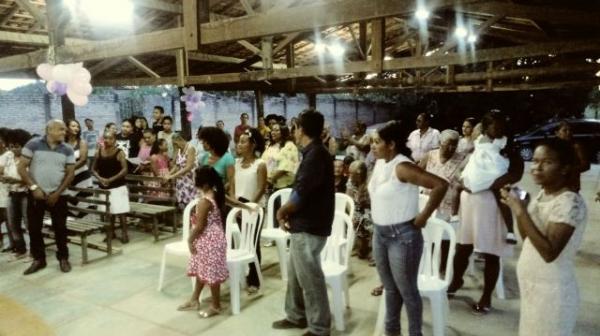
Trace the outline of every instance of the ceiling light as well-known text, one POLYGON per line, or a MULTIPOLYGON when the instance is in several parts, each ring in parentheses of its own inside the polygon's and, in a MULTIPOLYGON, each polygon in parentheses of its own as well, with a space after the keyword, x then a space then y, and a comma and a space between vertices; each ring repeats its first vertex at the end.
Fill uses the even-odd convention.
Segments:
POLYGON ((422 7, 421 7, 417 9, 415 13, 415 17, 419 20, 423 21, 428 19, 430 15, 430 12, 426 9, 422 7))
POLYGON ((131 23, 132 21, 134 6, 130 0, 105 0, 101 1, 95 0, 64 0, 64 4, 73 12, 78 11, 86 16, 92 23, 106 25, 131 23))
MULTIPOLYGON (((385 55, 384 60, 388 61, 393 59, 394 58, 390 56, 386 56, 385 55)), ((600 63, 599 61, 598 63, 600 63)), ((600 59, 599 60, 600 62, 600 59)))
POLYGON ((334 44, 329 45, 328 50, 332 55, 338 57, 343 55, 345 51, 345 49, 340 44, 336 43, 334 44))
POLYGON ((322 43, 316 43, 314 47, 315 51, 320 54, 324 53, 326 49, 326 45, 322 43))
POLYGON ((467 29, 463 27, 456 27, 455 32, 454 30, 454 34, 457 38, 461 39, 465 39, 463 38, 467 37, 468 33, 467 29))
POLYGON ((377 77, 378 74, 376 73, 370 73, 368 74, 364 77, 368 80, 372 79, 376 77, 377 77))
POLYGON ((477 35, 473 34, 469 34, 467 38, 467 41, 470 43, 474 43, 476 42, 478 38, 477 35))
POLYGON ((600 71, 598 71, 595 75, 596 77, 600 77, 600 71))

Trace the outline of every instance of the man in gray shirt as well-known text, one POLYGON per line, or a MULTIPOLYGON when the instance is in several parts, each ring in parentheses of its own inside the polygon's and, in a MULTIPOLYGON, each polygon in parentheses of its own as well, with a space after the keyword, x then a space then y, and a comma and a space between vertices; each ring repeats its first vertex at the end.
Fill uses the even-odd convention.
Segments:
POLYGON ((46 267, 46 260, 45 249, 42 232, 43 219, 46 211, 50 212, 57 248, 57 257, 61 271, 66 273, 72 269, 68 261, 69 254, 67 244, 67 231, 66 227, 67 209, 67 203, 64 193, 74 178, 74 167, 75 161, 73 148, 65 143, 66 127, 63 121, 53 120, 47 123, 45 136, 32 139, 22 148, 22 158, 18 167, 19 174, 31 192, 28 201, 28 213, 31 253, 34 260, 30 267, 25 271, 24 275, 32 274, 46 267))

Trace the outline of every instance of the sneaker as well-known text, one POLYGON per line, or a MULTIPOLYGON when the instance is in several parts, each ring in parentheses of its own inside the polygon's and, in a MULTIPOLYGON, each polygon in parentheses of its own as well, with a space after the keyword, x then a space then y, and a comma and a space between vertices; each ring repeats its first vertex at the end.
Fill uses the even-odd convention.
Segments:
POLYGON ((297 323, 295 323, 286 319, 283 319, 278 321, 273 322, 272 327, 273 329, 277 329, 281 330, 286 329, 295 329, 293 328, 300 329, 304 329, 307 327, 307 323, 305 319, 297 323))
POLYGON ((32 274, 46 267, 46 263, 45 260, 34 260, 30 266, 27 270, 25 270, 23 274, 26 275, 32 274))
POLYGON ((66 259, 61 259, 63 260, 59 260, 59 266, 60 270, 64 273, 67 273, 71 271, 71 266, 68 260, 66 259))
POLYGON ((515 234, 511 232, 508 232, 505 239, 506 243, 513 245, 517 244, 517 240, 515 234))

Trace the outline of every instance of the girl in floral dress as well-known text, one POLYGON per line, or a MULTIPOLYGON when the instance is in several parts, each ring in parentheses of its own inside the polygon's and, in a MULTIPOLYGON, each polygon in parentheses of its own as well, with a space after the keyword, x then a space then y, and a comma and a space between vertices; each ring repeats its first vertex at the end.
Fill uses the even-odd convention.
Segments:
POLYGON ((178 149, 178 153, 175 161, 175 165, 168 176, 165 177, 166 180, 176 179, 176 197, 180 209, 184 209, 187 204, 196 197, 197 191, 194 182, 194 169, 197 166, 195 148, 189 144, 179 133, 175 133, 172 137, 174 147, 178 149))
POLYGON ((221 179, 217 172, 210 166, 202 166, 196 170, 195 184, 198 189, 198 194, 203 196, 199 200, 194 213, 191 218, 192 225, 188 242, 191 255, 187 272, 188 276, 196 278, 196 284, 190 300, 181 305, 177 310, 197 310, 199 306, 199 299, 201 292, 205 285, 210 287, 212 297, 211 306, 207 309, 199 312, 200 317, 206 318, 221 313, 220 296, 220 286, 228 277, 228 272, 226 258, 227 245, 225 235, 225 226, 223 221, 225 200, 225 190, 221 179))

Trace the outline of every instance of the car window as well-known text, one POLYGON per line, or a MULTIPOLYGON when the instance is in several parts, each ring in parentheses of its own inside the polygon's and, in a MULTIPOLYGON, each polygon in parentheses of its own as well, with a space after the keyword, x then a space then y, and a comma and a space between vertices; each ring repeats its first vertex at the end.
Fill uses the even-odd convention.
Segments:
POLYGON ((600 133, 600 123, 588 122, 584 122, 580 123, 574 123, 572 126, 573 134, 596 134, 600 133))

